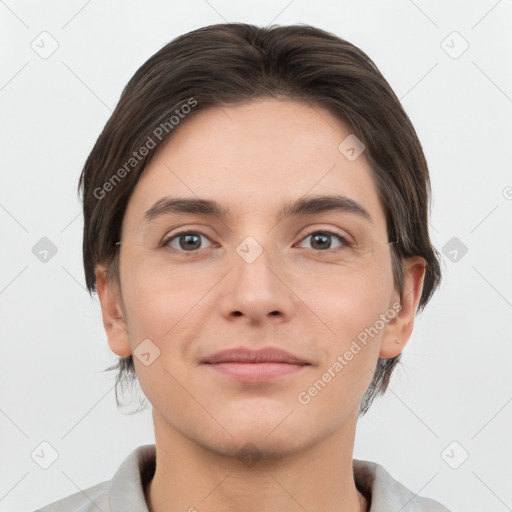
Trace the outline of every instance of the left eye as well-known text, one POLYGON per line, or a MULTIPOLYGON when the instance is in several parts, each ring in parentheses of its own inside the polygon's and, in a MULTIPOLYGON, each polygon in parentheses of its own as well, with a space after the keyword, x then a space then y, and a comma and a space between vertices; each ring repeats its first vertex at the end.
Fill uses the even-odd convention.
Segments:
POLYGON ((335 247, 347 246, 348 248, 349 244, 348 241, 342 236, 336 233, 328 231, 316 231, 311 233, 304 238, 301 243, 302 243, 309 238, 311 238, 311 243, 314 249, 324 250, 333 248, 332 245, 332 237, 335 237, 340 243, 335 247))
POLYGON ((209 241, 209 238, 202 234, 197 232, 182 232, 171 236, 164 241, 163 244, 177 250, 189 251, 193 251, 205 247, 201 247, 201 237, 209 241), (173 243, 178 242, 178 247, 173 243))

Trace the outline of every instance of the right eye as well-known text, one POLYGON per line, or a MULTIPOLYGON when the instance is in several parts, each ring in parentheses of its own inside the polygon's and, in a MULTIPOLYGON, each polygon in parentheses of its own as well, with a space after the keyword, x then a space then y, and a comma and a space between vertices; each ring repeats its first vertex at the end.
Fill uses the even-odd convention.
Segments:
MULTIPOLYGON (((182 252, 194 252, 202 248, 208 248, 206 247, 201 247, 202 243, 201 237, 211 242, 209 238, 202 233, 195 231, 181 231, 165 238, 162 243, 162 247, 169 247, 174 250, 182 252)), ((212 246, 218 246, 216 243, 212 246)))

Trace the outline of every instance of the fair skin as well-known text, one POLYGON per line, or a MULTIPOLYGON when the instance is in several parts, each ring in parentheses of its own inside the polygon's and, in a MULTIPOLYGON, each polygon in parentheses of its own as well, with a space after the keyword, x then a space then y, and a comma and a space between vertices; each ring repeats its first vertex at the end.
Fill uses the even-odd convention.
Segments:
POLYGON ((97 286, 109 345, 115 354, 128 357, 145 338, 160 350, 160 355, 147 366, 134 356, 139 382, 153 409, 157 463, 155 476, 145 490, 150 512, 183 512, 193 507, 200 512, 278 511, 339 512, 367 511, 368 503, 356 487, 351 466, 358 409, 379 357, 390 358, 401 353, 411 334, 424 279, 425 263, 419 256, 404 261, 405 285, 402 296, 394 287, 384 211, 364 153, 352 162, 337 147, 351 132, 348 126, 323 109, 292 100, 260 99, 244 105, 209 108, 184 121, 154 156, 134 190, 123 220, 120 254, 120 285, 108 283, 103 265, 96 268, 97 286), (291 373, 269 379, 241 380, 217 371, 203 360, 222 349, 242 347, 252 350, 273 346, 288 351, 307 363, 291 373), (309 389, 350 346, 354 338, 398 302, 402 308, 307 405, 298 401, 298 393, 309 389), (370 218, 347 211, 327 211, 275 218, 286 201, 335 194, 352 199, 365 209, 370 218), (230 210, 225 218, 199 213, 166 213, 145 222, 144 215, 157 201, 168 196, 214 200, 230 210), (178 236, 160 248, 159 243, 182 230, 194 232, 193 250, 178 236), (241 247, 258 257, 250 262, 236 250, 248 235, 257 241, 241 247), (338 232, 356 244, 351 251, 336 236, 321 239, 325 230, 338 232), (251 464, 238 455, 243 446, 257 457, 251 464))

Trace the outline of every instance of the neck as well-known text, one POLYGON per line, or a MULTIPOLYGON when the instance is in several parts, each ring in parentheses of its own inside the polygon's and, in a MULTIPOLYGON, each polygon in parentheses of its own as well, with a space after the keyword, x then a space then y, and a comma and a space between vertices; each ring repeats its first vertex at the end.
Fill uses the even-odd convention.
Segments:
POLYGON ((299 512, 319 510, 326 512, 367 512, 366 498, 356 489, 352 466, 352 456, 355 431, 355 421, 351 422, 345 429, 318 443, 291 454, 282 455, 259 452, 255 458, 239 458, 216 453, 187 438, 167 424, 157 412, 153 409, 156 447, 156 468, 154 476, 145 489, 146 499, 150 512, 248 512, 299 512))

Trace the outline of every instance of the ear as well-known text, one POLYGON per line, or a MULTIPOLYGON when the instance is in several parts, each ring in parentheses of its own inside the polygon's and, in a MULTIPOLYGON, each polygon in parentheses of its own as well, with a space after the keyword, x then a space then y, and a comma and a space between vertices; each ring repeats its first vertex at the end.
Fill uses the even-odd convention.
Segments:
POLYGON ((426 261, 421 256, 414 256, 403 260, 404 272, 404 288, 401 297, 397 292, 394 297, 394 304, 399 301, 401 307, 396 316, 389 321, 384 330, 381 343, 381 347, 379 355, 380 358, 394 358, 402 352, 412 333, 415 317, 422 292, 426 268, 426 261))
POLYGON ((96 289, 100 302, 102 311, 103 323, 107 336, 109 346, 114 353, 120 356, 129 356, 132 352, 129 340, 126 322, 123 316, 122 305, 118 288, 111 285, 107 279, 107 271, 105 267, 101 265, 97 265, 95 272, 96 280, 96 289))

